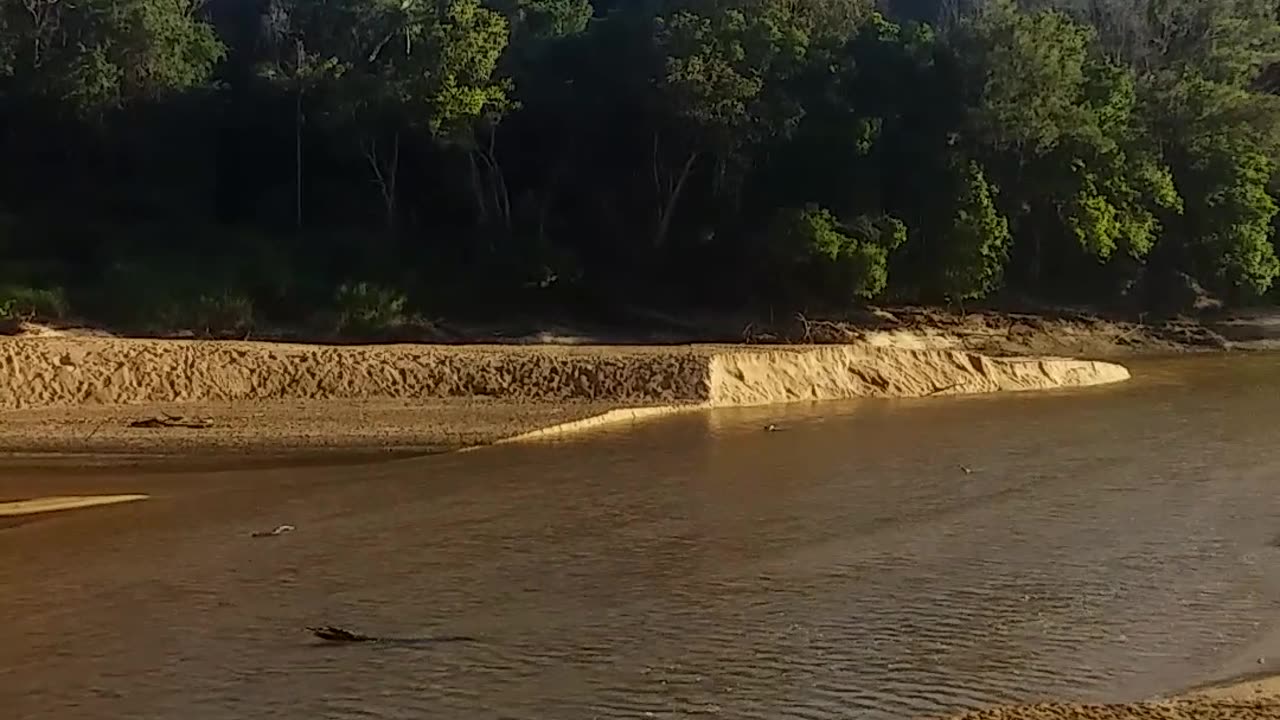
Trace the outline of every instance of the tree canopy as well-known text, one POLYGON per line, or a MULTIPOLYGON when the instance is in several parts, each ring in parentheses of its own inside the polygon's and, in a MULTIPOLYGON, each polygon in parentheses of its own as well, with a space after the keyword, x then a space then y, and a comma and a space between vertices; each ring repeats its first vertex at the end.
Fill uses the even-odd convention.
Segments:
POLYGON ((1280 17, 1270 0, 266 0, 250 3, 223 0, 0 0, 0 307, 137 324, 312 323, 317 315, 362 317, 541 306, 593 311, 619 304, 844 310, 865 301, 972 302, 1004 295, 1142 309, 1168 306, 1168 282, 1199 285, 1229 303, 1277 297, 1280 172, 1280 17))

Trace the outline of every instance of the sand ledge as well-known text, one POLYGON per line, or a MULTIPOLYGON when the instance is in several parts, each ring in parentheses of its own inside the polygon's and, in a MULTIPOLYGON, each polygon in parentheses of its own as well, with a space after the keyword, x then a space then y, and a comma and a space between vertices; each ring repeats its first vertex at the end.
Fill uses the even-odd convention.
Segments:
POLYGON ((594 428, 698 409, 860 398, 912 397, 1068 388, 1119 382, 1130 377, 1125 367, 1111 363, 1061 358, 1000 358, 913 342, 810 346, 435 346, 431 345, 325 346, 248 342, 147 340, 89 337, 0 337, 0 364, 11 380, 0 386, 0 450, 57 452, 188 451, 201 448, 406 449, 429 451, 555 437, 594 428), (129 422, 162 413, 211 418, 208 430, 130 429, 129 422))
POLYGON ((521 402, 603 401, 631 405, 706 404, 717 407, 865 397, 898 397, 1076 387, 1121 381, 1129 377, 1122 365, 1061 358, 994 358, 954 349, 909 349, 868 344, 775 348, 740 346, 556 347, 424 346, 404 345, 336 347, 244 342, 159 341, 88 338, 0 338, 0 366, 8 370, 11 381, 0 386, 0 410, 95 405, 232 401, 417 400, 436 398, 490 398, 521 402))

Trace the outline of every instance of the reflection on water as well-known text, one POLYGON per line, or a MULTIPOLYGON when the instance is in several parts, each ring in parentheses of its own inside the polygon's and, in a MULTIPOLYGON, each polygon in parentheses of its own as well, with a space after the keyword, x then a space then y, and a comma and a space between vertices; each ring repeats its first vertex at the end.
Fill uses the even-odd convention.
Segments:
MULTIPOLYGON (((743 410, 677 418, 568 444, 503 448, 365 467, 102 478, 80 475, 37 480, 57 493, 105 489, 152 493, 150 502, 49 518, 0 531, 0 662, 0 700, 23 718, 423 718, 827 718, 929 715, 996 702, 1045 698, 1130 699, 1188 684, 1234 661, 1247 645, 1270 632, 1280 601, 1280 493, 1280 360, 1271 357, 1146 362, 1127 386, 1061 394, 743 410), (475 644, 331 646, 317 643, 302 627, 328 622, 387 637, 469 635, 475 644), (284 537, 253 539, 250 531, 286 522, 298 528, 284 537), (785 432, 761 432, 772 421, 785 432)), ((31 479, 5 476, 0 495, 18 494, 31 479)))

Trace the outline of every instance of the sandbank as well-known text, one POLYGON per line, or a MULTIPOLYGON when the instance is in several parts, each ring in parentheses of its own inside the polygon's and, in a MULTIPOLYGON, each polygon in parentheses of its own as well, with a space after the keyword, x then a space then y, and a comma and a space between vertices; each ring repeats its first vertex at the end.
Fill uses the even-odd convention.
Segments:
POLYGON ((515 438, 538 439, 690 409, 737 407, 859 398, 903 398, 1085 387, 1125 381, 1129 371, 1116 363, 1055 357, 994 357, 953 347, 937 336, 898 332, 838 345, 788 346, 736 345, 605 346, 510 345, 383 345, 339 346, 260 342, 138 339, 88 336, 18 336, 0 340, 0 452, 130 453, 287 449, 393 449, 429 452, 478 446, 515 438))
POLYGON ((90 507, 132 502, 147 499, 148 495, 132 494, 127 495, 64 496, 35 498, 15 501, 0 502, 0 517, 15 517, 90 507))

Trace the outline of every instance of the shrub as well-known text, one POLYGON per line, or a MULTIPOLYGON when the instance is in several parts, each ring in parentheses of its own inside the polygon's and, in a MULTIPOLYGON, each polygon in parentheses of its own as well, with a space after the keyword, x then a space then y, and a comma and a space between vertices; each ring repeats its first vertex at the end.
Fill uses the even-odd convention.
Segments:
POLYGON ((381 332, 407 324, 408 320, 405 314, 408 299, 403 293, 395 289, 365 282, 353 284, 343 284, 336 291, 334 301, 338 317, 337 322, 339 332, 362 334, 381 332))
POLYGON ((66 319, 69 311, 69 305, 62 288, 37 288, 14 285, 0 286, 0 318, 50 321, 66 319))
POLYGON ((188 325, 192 330, 202 331, 207 335, 227 335, 244 336, 252 330, 255 324, 254 302, 247 295, 233 290, 225 290, 219 293, 200 295, 191 303, 187 312, 189 316, 188 325))
POLYGON ((792 289, 803 288, 804 293, 824 302, 839 306, 874 297, 883 292, 888 280, 888 254, 905 240, 906 228, 899 220, 886 216, 860 216, 847 224, 841 224, 830 211, 812 205, 802 209, 792 208, 779 212, 771 228, 771 239, 788 268, 792 289))

